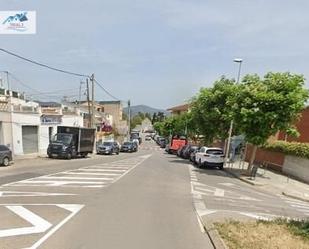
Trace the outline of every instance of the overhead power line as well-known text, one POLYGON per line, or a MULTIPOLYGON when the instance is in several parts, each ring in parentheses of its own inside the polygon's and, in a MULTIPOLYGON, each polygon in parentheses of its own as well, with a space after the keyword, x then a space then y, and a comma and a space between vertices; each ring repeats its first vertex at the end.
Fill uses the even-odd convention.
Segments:
POLYGON ((107 95, 116 100, 118 101, 121 99, 119 99, 113 95, 107 90, 95 79, 94 80, 95 82, 107 95))
MULTIPOLYGON (((62 73, 63 73, 75 76, 88 78, 91 79, 91 76, 84 74, 77 73, 53 67, 50 66, 33 60, 22 56, 7 50, 2 48, 0 48, 0 51, 20 59, 28 62, 45 68, 62 73)), ((94 81, 107 95, 116 100, 118 101, 121 99, 119 99, 113 95, 106 89, 95 79, 93 79, 94 81)), ((37 92, 40 92, 36 90, 27 86, 28 88, 33 90, 37 92)), ((19 79, 18 81, 21 83, 21 82, 19 79)))
POLYGON ((48 68, 48 69, 63 73, 80 77, 84 77, 89 78, 91 77, 88 75, 72 72, 65 70, 53 67, 50 66, 42 63, 40 63, 31 59, 26 58, 20 55, 14 53, 2 48, 0 48, 0 52, 1 51, 10 55, 18 58, 33 64, 43 67, 48 68))

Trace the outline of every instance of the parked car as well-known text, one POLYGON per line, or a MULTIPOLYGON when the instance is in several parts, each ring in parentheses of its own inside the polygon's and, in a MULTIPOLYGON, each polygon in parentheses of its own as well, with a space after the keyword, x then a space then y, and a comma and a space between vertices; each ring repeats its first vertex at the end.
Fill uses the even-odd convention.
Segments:
POLYGON ((162 137, 159 137, 158 140, 158 145, 163 148, 165 148, 166 142, 166 138, 162 137))
POLYGON ((177 154, 177 151, 182 147, 187 144, 187 140, 186 137, 178 136, 173 136, 169 144, 169 149, 168 153, 173 154, 177 154))
POLYGON ((177 151, 177 156, 180 157, 181 157, 181 155, 183 151, 184 147, 185 149, 185 144, 184 146, 181 146, 177 151))
POLYGON ((224 153, 222 149, 221 148, 211 147, 201 147, 199 151, 195 154, 195 160, 198 166, 199 167, 208 166, 213 167, 217 167, 221 170, 223 169, 224 159, 224 153))
POLYGON ((190 147, 192 145, 186 144, 187 145, 183 146, 179 156, 182 158, 186 158, 184 156, 186 152, 190 147))
POLYGON ((139 140, 140 139, 138 139, 134 138, 136 139, 131 139, 130 141, 136 144, 137 148, 138 147, 140 143, 139 140))
POLYGON ((165 150, 168 154, 169 150, 169 144, 167 144, 165 148, 165 150))
POLYGON ((0 165, 8 166, 12 160, 12 153, 10 149, 6 146, 4 145, 0 145, 0 165))
POLYGON ((186 147, 186 150, 185 148, 182 154, 182 157, 185 159, 190 159, 190 156, 191 152, 192 152, 200 147, 194 145, 190 145, 186 147))
POLYGON ((123 152, 135 152, 139 149, 138 148, 135 142, 130 141, 128 142, 124 142, 121 147, 120 151, 123 152))
POLYGON ((111 155, 115 153, 116 154, 118 155, 120 150, 119 146, 117 142, 103 142, 103 144, 99 145, 98 144, 97 150, 97 154, 107 154, 111 155))
POLYGON ((145 141, 150 141, 152 139, 150 134, 147 134, 145 137, 145 141))
POLYGON ((195 147, 197 148, 193 148, 191 153, 190 154, 190 158, 189 159, 192 163, 196 164, 196 154, 199 150, 199 147, 195 147))

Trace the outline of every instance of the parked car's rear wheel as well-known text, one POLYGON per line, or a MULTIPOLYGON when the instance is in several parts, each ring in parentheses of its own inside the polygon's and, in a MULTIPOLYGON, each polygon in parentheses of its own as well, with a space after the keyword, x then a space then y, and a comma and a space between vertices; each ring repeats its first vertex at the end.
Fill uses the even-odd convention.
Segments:
POLYGON ((3 159, 3 164, 4 166, 8 166, 9 164, 9 159, 10 158, 6 157, 3 159))

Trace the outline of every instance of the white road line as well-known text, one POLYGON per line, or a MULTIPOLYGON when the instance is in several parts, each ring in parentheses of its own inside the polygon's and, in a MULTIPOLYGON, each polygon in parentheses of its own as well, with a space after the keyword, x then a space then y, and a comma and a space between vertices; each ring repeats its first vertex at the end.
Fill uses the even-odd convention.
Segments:
POLYGON ((87 171, 93 172, 91 171, 96 172, 96 171, 103 172, 124 172, 127 170, 113 169, 86 169, 82 168, 75 171, 84 171, 89 172, 87 171))
POLYGON ((266 220, 266 221, 270 220, 270 218, 263 216, 261 216, 256 214, 243 212, 240 212, 238 213, 249 217, 254 218, 258 220, 266 220))
POLYGON ((111 178, 97 177, 70 177, 54 176, 49 176, 45 177, 40 177, 36 179, 58 179, 75 180, 105 180, 110 181, 108 180, 112 180, 115 178, 111 178))
POLYGON ((44 232, 52 226, 53 225, 39 216, 35 214, 29 210, 21 206, 6 206, 6 207, 20 217, 28 222, 34 226, 30 227, 26 227, 9 229, 0 230, 0 237, 7 237, 21 235, 31 234, 36 233, 40 233, 44 232))
POLYGON ((123 170, 127 170, 131 167, 119 167, 107 166, 109 167, 105 166, 100 166, 102 167, 98 166, 95 167, 93 166, 89 167, 84 168, 86 169, 108 169, 123 170))
POLYGON ((118 176, 122 174, 112 173, 96 173, 86 172, 88 173, 84 172, 86 173, 82 172, 64 172, 59 174, 72 175, 96 175, 111 176, 118 176))
POLYGON ((30 192, 12 191, 2 191, 1 193, 0 191, 0 196, 1 198, 8 197, 32 197, 49 196, 62 196, 71 195, 75 195, 77 194, 60 193, 54 193, 36 192, 30 192))
POLYGON ((227 186, 232 187, 230 186, 235 186, 235 184, 231 183, 217 183, 220 185, 227 186))
POLYGON ((104 184, 104 182, 83 181, 53 181, 49 180, 43 181, 37 180, 39 181, 32 181, 34 180, 29 181, 26 180, 19 183, 22 183, 23 185, 18 184, 20 185, 18 186, 26 186, 23 184, 33 184, 42 183, 46 185, 44 186, 58 186, 70 184, 104 184))
POLYGON ((27 249, 36 249, 45 241, 62 226, 67 222, 75 215, 84 207, 84 205, 70 204, 63 204, 61 205, 57 205, 58 207, 66 209, 72 213, 68 216, 57 225, 53 228, 39 240, 33 245, 27 249))
POLYGON ((211 190, 199 187, 194 187, 194 191, 197 190, 208 192, 213 193, 213 191, 211 190))
POLYGON ((139 165, 141 164, 147 159, 153 155, 151 154, 147 154, 149 155, 140 156, 144 159, 143 160, 136 164, 131 168, 115 180, 114 182, 119 180, 123 177, 130 172, 139 165))
POLYGON ((306 205, 299 205, 291 204, 292 207, 300 208, 301 209, 305 209, 309 210, 309 206, 308 205, 304 206, 306 205))
POLYGON ((219 197, 217 196, 222 197, 223 197, 225 192, 223 189, 216 188, 214 193, 215 194, 213 195, 219 197))

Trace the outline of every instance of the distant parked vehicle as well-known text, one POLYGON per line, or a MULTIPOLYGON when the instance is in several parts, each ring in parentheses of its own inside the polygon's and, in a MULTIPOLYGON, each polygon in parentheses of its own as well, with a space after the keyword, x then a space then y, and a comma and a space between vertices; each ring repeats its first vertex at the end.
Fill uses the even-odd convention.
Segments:
POLYGON ((187 144, 187 139, 184 137, 182 137, 174 136, 171 140, 169 145, 169 149, 168 153, 172 154, 173 153, 177 153, 178 150, 182 147, 187 144))
POLYGON ((142 142, 142 137, 141 139, 139 131, 132 131, 130 137, 131 140, 136 139, 137 139, 139 144, 143 143, 142 142))
POLYGON ((189 158, 192 163, 196 164, 196 154, 199 150, 199 147, 195 147, 197 148, 192 148, 192 152, 190 154, 190 158, 189 158))
POLYGON ((186 146, 184 146, 180 147, 177 151, 177 156, 180 157, 181 157, 183 151, 185 147, 186 146))
POLYGON ((168 152, 169 150, 169 144, 167 144, 165 148, 165 151, 168 152))
POLYGON ((86 157, 88 153, 93 153, 94 144, 95 138, 95 129, 87 128, 76 127, 62 126, 57 126, 57 134, 54 135, 51 140, 47 150, 47 154, 49 158, 60 157, 70 159, 77 156, 86 157))
POLYGON ((166 144, 167 143, 166 138, 162 137, 160 137, 159 136, 158 141, 157 143, 160 147, 165 148, 166 144))
POLYGON ((107 154, 111 155, 115 153, 116 154, 118 155, 120 150, 120 149, 117 142, 103 142, 103 144, 99 145, 98 144, 97 150, 97 154, 107 154))
POLYGON ((195 157, 196 162, 199 167, 208 166, 213 167, 217 167, 221 170, 223 169, 224 159, 224 153, 222 149, 221 148, 211 147, 201 147, 201 148, 195 155, 196 159, 195 157))
POLYGON ((162 138, 162 140, 161 138, 159 144, 160 148, 165 148, 168 143, 167 139, 166 138, 162 138))
POLYGON ((0 165, 6 166, 10 166, 9 165, 12 160, 12 153, 10 149, 6 146, 4 145, 0 145, 0 165))
POLYGON ((186 144, 187 145, 183 146, 181 152, 180 150, 180 155, 178 155, 182 158, 186 158, 184 156, 186 152, 190 147, 192 145, 186 144))
POLYGON ((150 141, 152 138, 150 134, 147 134, 145 137, 145 141, 150 141))
POLYGON ((182 157, 185 159, 189 159, 190 157, 191 152, 192 152, 198 148, 199 147, 194 145, 190 145, 186 147, 186 150, 185 148, 182 154, 182 157))
POLYGON ((121 147, 120 150, 122 152, 135 152, 139 149, 138 148, 135 142, 130 141, 128 142, 124 142, 121 147))

